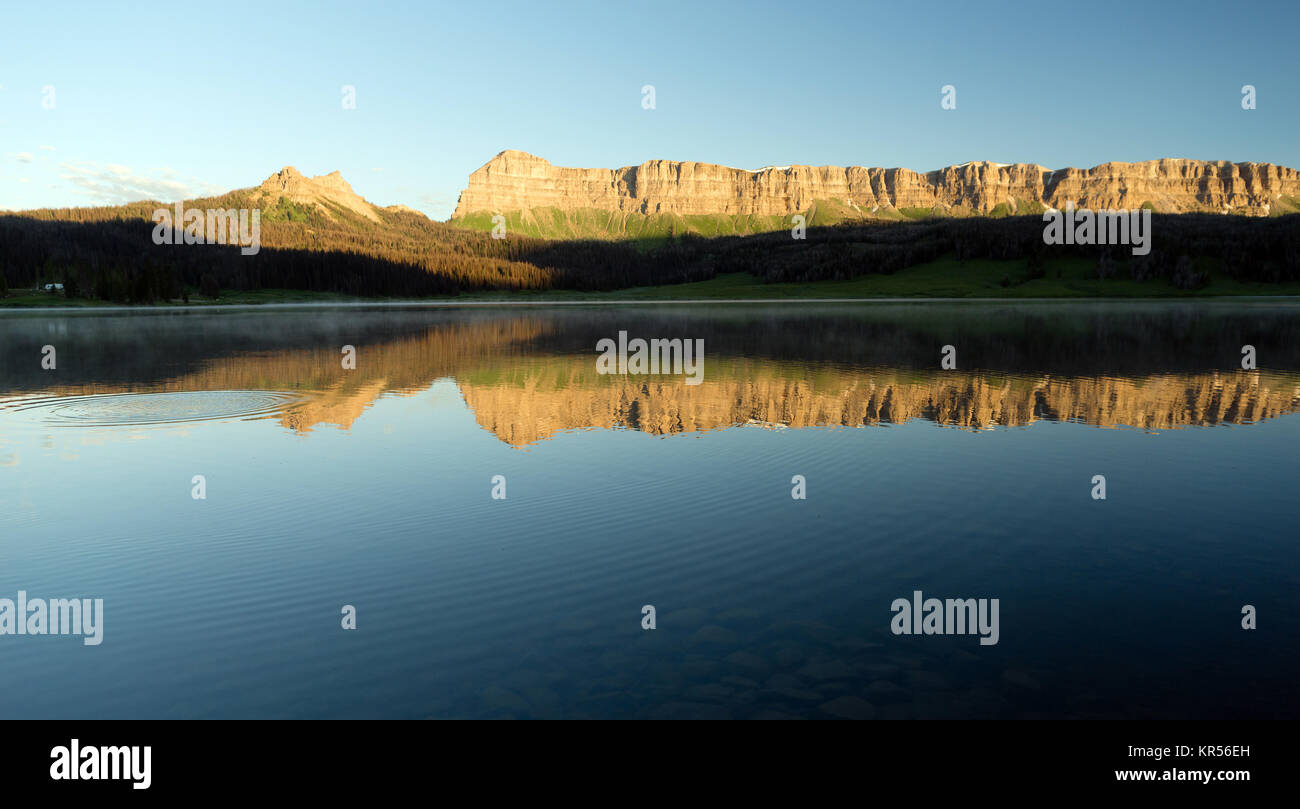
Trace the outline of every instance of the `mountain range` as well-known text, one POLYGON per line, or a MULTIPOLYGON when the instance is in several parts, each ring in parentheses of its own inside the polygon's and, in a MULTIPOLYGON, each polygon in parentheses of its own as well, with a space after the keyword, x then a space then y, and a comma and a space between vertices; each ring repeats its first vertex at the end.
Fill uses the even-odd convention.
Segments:
POLYGON ((1300 215, 1300 175, 1296 170, 1270 164, 1166 160, 1049 171, 1038 166, 971 163, 921 175, 909 170, 791 166, 748 171, 707 164, 658 161, 615 170, 560 168, 527 153, 504 151, 472 174, 453 217, 441 223, 405 206, 377 206, 356 193, 339 172, 309 178, 288 165, 253 187, 183 202, 184 209, 260 210, 260 243, 255 255, 242 255, 209 215, 188 247, 158 236, 153 214, 168 203, 149 201, 106 207, 47 209, 0 214, 0 292, 63 287, 64 297, 135 303, 186 300, 195 292, 216 300, 222 291, 294 290, 374 297, 452 296, 464 293, 563 290, 590 292, 712 281, 720 276, 792 284, 888 277, 913 267, 930 267, 882 288, 866 287, 845 294, 1039 296, 1179 294, 1209 289, 1211 294, 1292 294, 1289 284, 1300 283, 1300 215), (1115 255, 1105 246, 1045 246, 1041 212, 1068 204, 1096 209, 1151 208, 1155 213, 1153 252, 1140 256, 1115 255), (806 238, 792 238, 796 214, 806 217, 806 238))
POLYGON ((1073 202, 1076 207, 1116 210, 1146 207, 1160 213, 1214 213, 1265 216, 1300 212, 1300 171, 1268 163, 1164 159, 1133 163, 1110 162, 1088 169, 1067 168, 1051 170, 1039 165, 971 162, 921 174, 904 168, 781 166, 752 171, 705 163, 656 160, 617 169, 562 168, 527 152, 504 150, 471 174, 450 221, 482 229, 490 228, 493 215, 505 215, 508 229, 545 238, 638 237, 688 233, 712 236, 790 229, 790 216, 803 213, 809 226, 850 222, 948 217, 1032 215, 1073 202))

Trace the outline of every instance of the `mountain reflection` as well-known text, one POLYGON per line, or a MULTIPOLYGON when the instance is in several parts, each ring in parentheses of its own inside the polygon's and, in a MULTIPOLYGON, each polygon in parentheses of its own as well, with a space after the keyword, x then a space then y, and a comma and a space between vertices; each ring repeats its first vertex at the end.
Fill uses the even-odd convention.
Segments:
POLYGON ((453 379, 479 425, 512 446, 523 447, 570 429, 631 429, 662 436, 756 424, 771 427, 854 427, 924 420, 965 429, 1023 426, 1042 420, 1150 430, 1256 422, 1294 412, 1300 397, 1295 319, 1290 308, 1147 307, 1126 312, 1085 306, 1016 310, 909 305, 879 309, 725 309, 709 313, 697 308, 554 311, 368 309, 278 312, 16 317, 0 320, 0 334, 11 348, 0 371, 0 414, 21 412, 49 424, 94 426, 178 422, 228 416, 269 418, 302 435, 321 428, 349 429, 380 396, 414 394, 441 379, 453 379), (615 376, 596 373, 594 343, 621 328, 636 336, 703 337, 706 347, 704 384, 688 386, 680 376, 615 376), (1265 333, 1272 344, 1258 345, 1265 371, 1233 369, 1238 345, 1263 343, 1265 333), (972 370, 938 370, 938 346, 958 345, 960 363, 982 366, 972 370), (167 394, 232 391, 228 404, 210 397, 95 398, 129 393, 167 394), (38 365, 42 343, 58 347, 59 369, 43 372, 38 365), (340 360, 342 345, 356 346, 356 369, 345 371, 340 360), (267 401, 255 391, 291 394, 267 401))

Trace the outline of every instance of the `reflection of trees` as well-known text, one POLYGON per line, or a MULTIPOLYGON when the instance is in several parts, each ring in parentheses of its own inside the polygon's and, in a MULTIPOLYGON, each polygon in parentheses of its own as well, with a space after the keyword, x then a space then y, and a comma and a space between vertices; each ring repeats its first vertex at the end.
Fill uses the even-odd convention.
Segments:
MULTIPOLYGON (((739 424, 860 426, 922 419, 964 428, 1024 425, 1044 419, 1155 429, 1257 421, 1295 411, 1300 393, 1300 373, 1230 371, 1099 373, 1037 370, 941 370, 861 361, 891 354, 933 353, 944 320, 908 310, 868 319, 848 314, 806 319, 767 310, 749 318, 705 317, 680 311, 555 313, 539 312, 348 313, 302 313, 232 324, 236 332, 223 334, 220 315, 157 328, 148 349, 129 363, 134 380, 94 379, 83 363, 57 375, 24 374, 12 391, 71 396, 132 391, 291 390, 306 394, 302 403, 279 417, 286 427, 304 433, 321 424, 348 428, 379 396, 423 390, 438 378, 454 378, 479 424, 512 445, 525 445, 567 429, 625 427, 658 435, 713 430, 739 424), (704 385, 687 386, 679 376, 600 376, 594 370, 594 341, 621 328, 635 335, 693 335, 706 339, 704 385), (358 346, 357 370, 342 370, 339 349, 345 343, 358 346), (850 332, 866 344, 850 343, 850 332)), ((1139 342, 1148 347, 1138 365, 1156 365, 1162 356, 1191 363, 1186 347, 1212 326, 1168 316, 1124 319, 1128 332, 1106 330, 1109 314, 1062 320, 1054 332, 1041 323, 995 321, 980 334, 967 322, 950 318, 948 328, 971 335, 958 342, 963 359, 1012 344, 1009 366, 1024 367, 1042 350, 1080 356, 1085 370, 1139 342), (1020 346, 1008 336, 1014 329, 1043 337, 1038 348, 1020 346)), ((107 362, 130 349, 135 331, 87 328, 98 318, 70 319, 59 357, 76 358, 91 340, 107 362)), ((1219 320, 1219 330, 1244 330, 1245 323, 1219 320)), ((1264 324, 1274 338, 1292 326, 1264 324)), ((1065 364, 1050 355, 1038 361, 1065 364)))

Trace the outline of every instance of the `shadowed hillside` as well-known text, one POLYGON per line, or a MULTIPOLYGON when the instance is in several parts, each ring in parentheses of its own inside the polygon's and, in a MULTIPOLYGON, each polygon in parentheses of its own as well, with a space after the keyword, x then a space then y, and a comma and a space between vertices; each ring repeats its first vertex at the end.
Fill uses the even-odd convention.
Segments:
MULTIPOLYGON (((377 207, 362 198, 337 174, 308 179, 288 166, 257 187, 184 202, 184 210, 260 212, 260 247, 250 256, 207 219, 170 231, 152 221, 155 211, 174 207, 153 201, 98 208, 47 209, 0 216, 0 294, 61 282, 64 297, 128 303, 179 302, 198 295, 217 300, 223 291, 293 290, 354 296, 420 298, 492 291, 603 291, 713 280, 722 274, 746 273, 764 283, 808 283, 890 275, 946 257, 956 261, 935 278, 902 284, 891 295, 944 295, 952 281, 967 281, 976 275, 967 261, 1003 261, 999 282, 975 285, 984 296, 1061 274, 1061 259, 1084 260, 1086 280, 1125 282, 1118 294, 1278 294, 1267 287, 1245 290, 1241 284, 1275 285, 1300 283, 1300 215, 1253 217, 1194 213, 1153 215, 1149 254, 1135 256, 1129 246, 1044 245, 1041 216, 934 218, 917 221, 849 221, 823 228, 817 223, 841 219, 814 211, 804 239, 785 229, 751 235, 727 235, 746 231, 720 219, 701 229, 713 238, 681 232, 666 218, 667 228, 628 233, 630 213, 600 213, 601 227, 644 237, 638 242, 597 239, 544 239, 527 236, 527 220, 508 220, 504 237, 433 220, 401 206, 377 207), (180 236, 188 226, 196 243, 156 243, 156 235, 180 236)), ((774 225, 780 217, 745 213, 754 227, 774 225)), ((1032 284, 1048 297, 1068 293, 1050 284, 1032 284)), ((1093 285, 1084 294, 1114 294, 1093 285)), ((667 213, 665 218, 705 215, 667 213)), ((563 235, 581 236, 583 227, 563 235)))
POLYGON ((229 236, 223 241, 206 220, 194 226, 199 244, 155 244, 155 210, 173 211, 173 204, 149 201, 120 206, 37 210, 0 216, 0 268, 10 289, 31 288, 39 282, 63 282, 69 297, 89 297, 119 302, 171 301, 192 294, 229 290, 290 289, 341 293, 360 296, 421 297, 480 290, 545 289, 605 289, 691 279, 627 246, 601 242, 550 242, 518 236, 501 239, 436 222, 403 206, 377 207, 358 197, 338 174, 310 179, 287 167, 258 187, 184 202, 184 209, 260 210, 260 251, 245 256, 229 236))

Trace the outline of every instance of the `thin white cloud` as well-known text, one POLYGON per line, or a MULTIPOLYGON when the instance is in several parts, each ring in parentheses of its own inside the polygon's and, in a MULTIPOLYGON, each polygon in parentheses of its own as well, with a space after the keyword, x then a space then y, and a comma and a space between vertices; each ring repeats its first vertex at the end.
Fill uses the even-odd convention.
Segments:
MULTIPOLYGON (((415 194, 415 208, 431 218, 439 216, 450 216, 456 205, 456 199, 439 194, 425 192, 415 194)), ((401 187, 398 192, 411 193, 410 187, 401 187)))
POLYGON ((166 171, 161 177, 154 174, 138 174, 128 167, 120 164, 101 165, 88 161, 59 163, 63 171, 61 178, 80 188, 97 202, 115 204, 147 200, 173 201, 222 194, 224 189, 190 178, 179 178, 166 171))
POLYGON ((453 205, 455 201, 450 198, 442 195, 436 195, 426 192, 418 195, 417 200, 424 205, 434 207, 445 205, 453 205))
POLYGON ((42 151, 47 151, 51 152, 56 151, 56 147, 49 145, 43 145, 38 148, 42 151))
POLYGON ((10 155, 19 162, 26 163, 31 163, 33 160, 33 155, 28 152, 21 152, 10 155))

